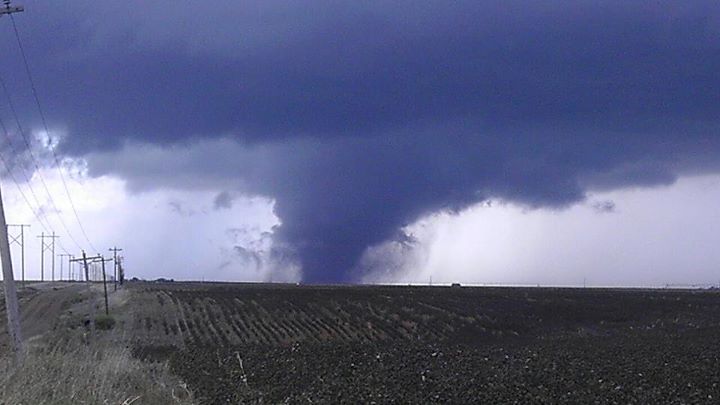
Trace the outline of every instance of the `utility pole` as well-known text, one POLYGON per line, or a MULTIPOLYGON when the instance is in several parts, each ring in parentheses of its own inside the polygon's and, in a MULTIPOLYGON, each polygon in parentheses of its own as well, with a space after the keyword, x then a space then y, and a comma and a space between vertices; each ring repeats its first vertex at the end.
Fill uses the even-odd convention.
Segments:
POLYGON ((51 242, 52 240, 51 252, 52 262, 51 266, 52 272, 51 270, 52 278, 53 283, 55 280, 55 261, 56 263, 55 256, 55 239, 56 237, 54 231, 52 237, 51 242))
POLYGON ((45 231, 38 236, 39 239, 40 237, 40 281, 45 281, 45 231))
MULTIPOLYGON (((69 254, 60 254, 58 255, 60 258, 61 263, 60 276, 60 281, 62 281, 63 269, 63 258, 66 257, 70 260, 73 256, 69 254)), ((71 263, 68 259, 69 264, 68 271, 68 281, 70 281, 70 270, 72 262, 71 263)))
POLYGON ((3 0, 4 6, 5 7, 0 8, 0 17, 1 17, 6 14, 8 15, 14 13, 21 12, 25 11, 23 6, 12 6, 10 5, 11 1, 9 0, 3 0))
POLYGON ((121 286, 125 283, 124 282, 125 277, 124 270, 122 266, 123 256, 119 256, 117 265, 118 271, 119 282, 121 286))
POLYGON ((20 324, 19 308, 14 280, 7 227, 1 193, 0 194, 0 259, 2 263, 4 291, 9 333, 15 354, 17 365, 21 364, 23 360, 23 346, 20 324))
POLYGON ((103 286, 104 290, 105 310, 106 315, 109 315, 109 308, 108 301, 107 286, 106 279, 105 262, 108 261, 112 261, 115 259, 105 259, 104 257, 100 256, 99 262, 100 260, 102 267, 103 286))
POLYGON ((45 247, 44 240, 45 236, 43 231, 39 237, 41 238, 41 281, 44 281, 44 257, 45 247))
POLYGON ((59 238, 59 236, 56 236, 54 231, 51 235, 45 235, 43 231, 40 236, 37 237, 41 239, 41 281, 44 281, 44 259, 46 251, 50 251, 52 255, 52 267, 51 265, 52 273, 52 280, 54 281, 55 255, 55 239, 59 238), (46 242, 45 239, 50 239, 50 242, 46 242))
POLYGON ((90 307, 89 308, 89 313, 91 329, 91 337, 94 337, 95 329, 95 307, 94 300, 92 296, 91 283, 89 276, 88 267, 87 255, 83 251, 83 261, 85 269, 86 280, 86 284, 89 295, 88 299, 90 307))
MULTIPOLYGON (((11 340, 11 344, 15 354, 16 366, 22 364, 24 356, 23 345, 21 330, 19 308, 14 278, 8 233, 8 228, 5 216, 1 192, 0 194, 0 260, 2 264, 3 278, 4 280, 3 284, 5 296, 6 311, 8 320, 8 330, 11 340)), ((14 7, 10 6, 10 0, 4 0, 5 7, 0 10, 0 16, 24 11, 23 7, 14 7)))
POLYGON ((97 257, 88 258, 85 252, 83 250, 82 254, 82 258, 74 259, 70 260, 73 262, 82 262, 84 268, 85 276, 85 281, 87 289, 88 295, 89 311, 91 337, 94 336, 95 330, 95 307, 94 300, 92 296, 91 282, 89 275, 89 265, 88 260, 94 260, 102 257, 99 256, 97 257))
POLYGON ((113 247, 108 250, 113 252, 114 268, 114 277, 113 282, 114 286, 114 290, 117 291, 118 269, 118 258, 117 253, 122 251, 124 249, 120 249, 116 247, 113 247))
POLYGON ((30 228, 30 225, 24 224, 7 224, 8 228, 19 227, 20 231, 19 234, 15 235, 10 234, 8 229, 9 243, 10 247, 14 243, 20 246, 21 250, 21 274, 22 286, 25 287, 25 260, 24 237, 24 231, 25 227, 30 228))

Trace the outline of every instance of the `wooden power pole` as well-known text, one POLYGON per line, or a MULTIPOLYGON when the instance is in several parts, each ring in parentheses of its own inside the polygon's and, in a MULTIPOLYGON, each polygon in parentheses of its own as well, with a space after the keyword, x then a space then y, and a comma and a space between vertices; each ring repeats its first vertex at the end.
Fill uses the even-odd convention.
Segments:
POLYGON ((88 258, 85 252, 83 250, 82 254, 82 258, 75 259, 71 259, 71 262, 82 262, 84 268, 85 276, 85 281, 87 289, 88 294, 89 312, 89 318, 91 336, 94 336, 95 330, 95 304, 94 300, 92 296, 92 292, 91 283, 89 275, 89 260, 95 260, 101 256, 88 258))
POLYGON ((104 295, 105 311, 106 315, 109 315, 109 306, 108 301, 107 284, 106 277, 105 262, 109 261, 113 261, 115 259, 106 259, 98 254, 98 258, 95 260, 101 262, 102 274, 103 281, 104 295))
POLYGON ((125 278, 123 266, 122 267, 123 256, 118 256, 118 260, 117 265, 119 282, 121 286, 124 284, 124 280, 125 278))
MULTIPOLYGON (((22 363, 24 356, 22 336, 21 331, 19 307, 12 265, 8 233, 8 229, 2 202, 2 195, 0 191, 0 258, 4 278, 3 283, 5 296, 6 310, 8 321, 8 329, 11 341, 12 347, 15 353, 15 358, 18 365, 22 363)), ((4 0, 4 7, 0 9, 0 16, 13 13, 22 12, 24 8, 10 6, 10 0, 4 0)))
POLYGON ((95 306, 94 301, 92 298, 92 292, 91 288, 92 282, 90 276, 90 265, 95 266, 99 261, 102 265, 102 271, 104 295, 105 311, 106 315, 109 315, 109 308, 106 277, 105 266, 105 261, 111 261, 114 259, 105 259, 103 256, 99 255, 92 257, 87 257, 86 253, 83 251, 81 259, 70 259, 69 262, 82 262, 85 273, 85 280, 89 296, 88 300, 90 304, 89 309, 90 324, 91 334, 94 335, 95 329, 95 306))
POLYGON ((5 297, 6 310, 8 321, 8 329, 16 359, 18 364, 22 363, 23 359, 23 346, 20 322, 19 307, 12 265, 6 219, 2 202, 2 195, 0 191, 0 261, 2 262, 3 282, 5 297))
POLYGON ((66 257, 68 258, 68 262, 69 264, 68 266, 67 281, 71 281, 71 270, 72 262, 70 261, 74 256, 70 254, 59 254, 60 259, 61 263, 60 276, 60 281, 62 281, 63 267, 63 258, 66 257))
POLYGON ((114 286, 114 290, 117 291, 118 271, 118 258, 117 253, 122 251, 124 249, 120 249, 116 247, 114 247, 109 249, 109 251, 113 252, 114 268, 114 277, 113 282, 114 286))

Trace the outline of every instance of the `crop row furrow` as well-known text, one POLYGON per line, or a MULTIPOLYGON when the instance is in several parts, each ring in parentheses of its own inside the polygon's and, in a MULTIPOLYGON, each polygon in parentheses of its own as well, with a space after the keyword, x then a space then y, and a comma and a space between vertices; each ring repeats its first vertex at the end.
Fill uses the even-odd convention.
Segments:
POLYGON ((213 309, 215 302, 212 298, 207 298, 203 300, 199 300, 200 312, 204 322, 207 328, 206 331, 211 340, 217 344, 227 345, 227 339, 216 319, 213 309))

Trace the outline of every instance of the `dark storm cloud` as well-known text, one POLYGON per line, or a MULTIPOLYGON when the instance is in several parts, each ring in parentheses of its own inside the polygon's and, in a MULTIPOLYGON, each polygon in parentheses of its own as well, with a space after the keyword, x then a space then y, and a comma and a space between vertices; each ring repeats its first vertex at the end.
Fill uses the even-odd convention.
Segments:
POLYGON ((216 21, 206 21, 207 25, 184 29, 198 10, 177 11, 176 2, 157 2, 165 6, 125 3, 122 7, 79 1, 77 8, 28 4, 29 14, 18 16, 45 93, 51 120, 73 132, 65 146, 76 152, 110 146, 127 137, 149 141, 170 142, 191 137, 233 134, 245 140, 263 141, 272 138, 379 134, 411 124, 469 117, 500 129, 512 123, 543 125, 564 123, 601 126, 607 129, 641 131, 675 123, 714 119, 718 99, 717 8, 710 2, 690 6, 650 3, 646 6, 605 3, 601 5, 529 5, 525 2, 431 2, 426 4, 408 3, 406 8, 377 2, 374 6, 348 4, 332 6, 317 2, 293 9, 268 2, 258 4, 203 3, 202 9, 225 8, 227 16, 215 10, 216 21), (264 23, 287 34, 278 37, 258 38, 252 33, 264 23), (213 25, 224 26, 223 36, 215 31, 213 25))
POLYGON ((52 125, 68 131, 61 148, 68 154, 88 155, 121 146, 149 144, 174 145, 178 154, 160 164, 117 153, 114 160, 91 161, 91 173, 120 172, 133 184, 236 188, 273 197, 282 225, 275 237, 296 249, 308 281, 346 280, 364 248, 395 236, 398 228, 426 213, 442 209, 456 210, 491 197, 515 201, 534 207, 567 205, 583 199, 587 189, 669 184, 680 174, 717 170, 719 161, 720 74, 720 14, 715 2, 453 2, 291 3, 218 1, 181 9, 173 2, 107 4, 78 1, 78 7, 37 5, 37 13, 17 17, 24 29, 52 125), (216 155, 183 156, 184 151, 202 147, 199 139, 233 139, 237 147, 214 151, 216 155))

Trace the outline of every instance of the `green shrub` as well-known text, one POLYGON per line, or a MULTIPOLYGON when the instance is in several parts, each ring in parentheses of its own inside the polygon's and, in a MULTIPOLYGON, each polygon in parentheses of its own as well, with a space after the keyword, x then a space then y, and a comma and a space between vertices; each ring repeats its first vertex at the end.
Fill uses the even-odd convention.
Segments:
POLYGON ((108 315, 100 315, 95 318, 96 326, 97 329, 102 330, 107 330, 112 329, 115 325, 116 321, 115 320, 112 316, 108 315))

